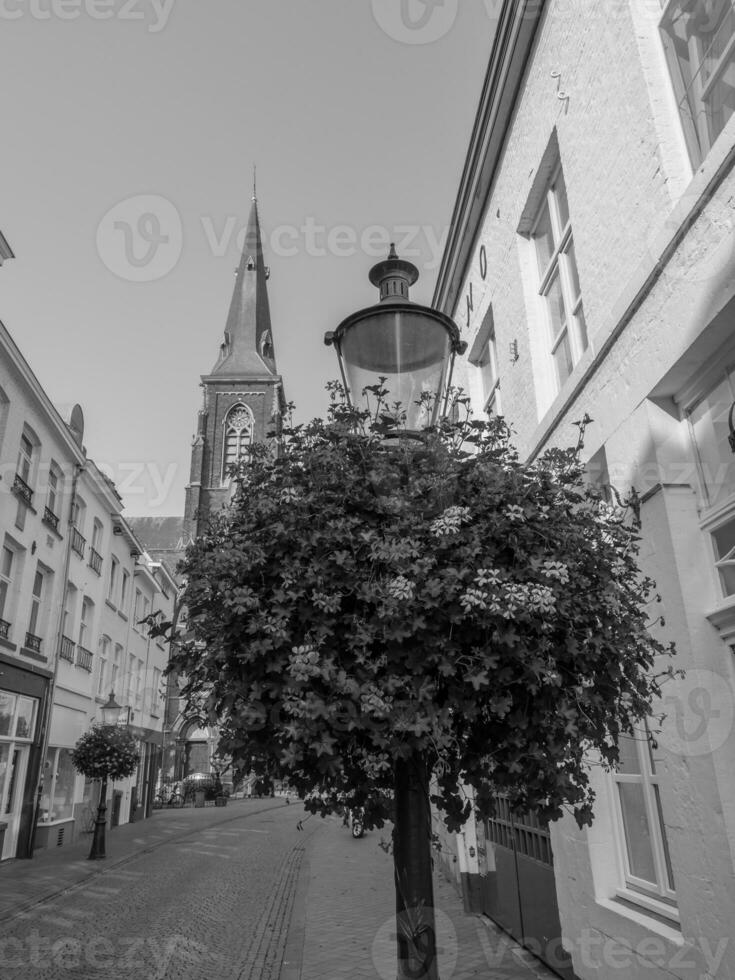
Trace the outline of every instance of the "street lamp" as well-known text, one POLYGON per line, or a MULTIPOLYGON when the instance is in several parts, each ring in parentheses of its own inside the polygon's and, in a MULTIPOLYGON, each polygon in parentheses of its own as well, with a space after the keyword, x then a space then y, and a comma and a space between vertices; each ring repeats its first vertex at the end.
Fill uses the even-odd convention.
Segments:
MULTIPOLYGON (((335 347, 346 393, 351 405, 382 376, 390 412, 399 402, 408 432, 417 432, 435 424, 443 397, 442 414, 445 410, 456 356, 467 349, 453 320, 445 313, 410 302, 409 289, 419 277, 415 265, 398 257, 392 244, 388 258, 371 268, 369 279, 380 291, 380 303, 347 316, 334 331, 325 334, 324 343, 335 347)), ((437 976, 431 845, 432 828, 429 801, 430 772, 426 759, 419 753, 394 761, 394 858, 397 888, 396 912, 399 925, 397 932, 399 975, 420 977, 432 980, 437 976)))
POLYGON ((388 258, 372 267, 369 281, 380 289, 380 303, 349 315, 334 331, 325 333, 324 343, 335 347, 346 393, 353 407, 368 385, 374 385, 378 377, 384 377, 389 407, 399 403, 409 431, 421 430, 435 424, 443 393, 445 406, 456 354, 466 351, 467 343, 460 340, 459 331, 453 320, 442 312, 410 302, 408 289, 418 280, 418 269, 410 262, 399 258, 392 243, 388 258))
MULTIPOLYGON (((89 860, 100 860, 106 858, 106 801, 109 772, 106 768, 101 778, 100 795, 92 842, 89 856, 89 860)), ((111 689, 107 702, 101 707, 102 727, 106 729, 122 727, 127 728, 124 718, 122 706, 116 702, 113 691, 111 689)))
POLYGON ((102 723, 105 725, 115 725, 119 724, 122 707, 115 700, 114 693, 111 689, 107 702, 101 707, 102 723))

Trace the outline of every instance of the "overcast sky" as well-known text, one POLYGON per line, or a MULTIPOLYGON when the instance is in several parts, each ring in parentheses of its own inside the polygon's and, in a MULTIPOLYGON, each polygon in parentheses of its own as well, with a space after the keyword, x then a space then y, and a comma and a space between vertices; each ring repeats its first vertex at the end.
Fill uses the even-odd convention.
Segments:
POLYGON ((252 164, 257 161, 257 184, 278 365, 300 418, 324 414, 326 381, 338 375, 333 352, 322 345, 323 332, 377 297, 365 276, 391 239, 422 271, 412 298, 429 303, 491 46, 496 0, 421 0, 35 0, 0 0, 1 140, 0 227, 17 256, 0 270, 0 316, 55 404, 79 401, 85 413, 87 451, 118 483, 129 515, 182 514, 196 414, 200 404, 199 376, 211 370, 221 341, 239 254, 237 236, 247 219, 252 191, 252 164))

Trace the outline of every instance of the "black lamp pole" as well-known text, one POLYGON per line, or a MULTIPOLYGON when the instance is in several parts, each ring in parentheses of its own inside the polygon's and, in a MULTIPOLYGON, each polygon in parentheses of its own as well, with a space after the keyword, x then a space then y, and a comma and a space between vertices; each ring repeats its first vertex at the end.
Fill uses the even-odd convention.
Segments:
MULTIPOLYGON (((91 847, 89 856, 89 860, 100 860, 106 858, 106 801, 109 773, 105 772, 101 780, 100 794, 91 847)), ((108 700, 101 709, 103 724, 106 727, 118 725, 122 708, 115 700, 113 692, 111 691, 108 700)))
MULTIPOLYGON (((418 432, 433 425, 446 405, 455 357, 467 349, 453 320, 442 312, 410 302, 408 289, 419 278, 415 265, 398 257, 392 244, 388 258, 371 269, 370 281, 380 289, 380 303, 343 319, 335 331, 325 334, 325 344, 335 346, 348 401, 354 406, 368 385, 374 385, 378 376, 385 378, 388 405, 400 405, 408 432, 418 432)), ((431 853, 430 767, 426 756, 416 751, 408 758, 394 761, 395 824, 393 832, 396 897, 398 980, 438 980, 431 853)))

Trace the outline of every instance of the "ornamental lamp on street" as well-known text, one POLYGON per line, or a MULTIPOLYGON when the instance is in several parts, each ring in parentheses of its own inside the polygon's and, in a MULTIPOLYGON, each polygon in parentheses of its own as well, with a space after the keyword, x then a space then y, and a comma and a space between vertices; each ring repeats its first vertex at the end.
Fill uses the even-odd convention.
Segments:
POLYGON ((121 714, 123 710, 122 706, 115 701, 114 692, 110 691, 109 697, 106 703, 101 707, 102 723, 105 725, 118 725, 121 721, 121 714))
POLYGON ((399 403, 408 431, 423 430, 436 422, 443 396, 445 408, 456 354, 466 351, 466 343, 460 340, 459 331, 453 320, 440 311, 411 302, 408 289, 418 280, 418 269, 410 262, 399 258, 392 243, 388 258, 372 267, 369 281, 380 289, 380 303, 349 315, 336 329, 325 334, 324 343, 335 347, 347 396, 352 407, 359 407, 365 387, 376 384, 378 377, 386 378, 382 385, 387 389, 386 401, 390 411, 399 403))

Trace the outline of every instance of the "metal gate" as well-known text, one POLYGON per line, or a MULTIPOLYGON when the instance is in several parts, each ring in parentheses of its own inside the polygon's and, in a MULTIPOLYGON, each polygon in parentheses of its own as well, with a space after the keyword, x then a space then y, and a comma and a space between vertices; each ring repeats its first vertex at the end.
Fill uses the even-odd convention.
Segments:
POLYGON ((553 869, 553 858, 548 827, 531 814, 514 813, 505 797, 496 797, 496 817, 485 822, 484 873, 482 880, 482 911, 495 921, 523 946, 528 949, 566 980, 576 980, 569 955, 562 948, 561 932, 553 869))

